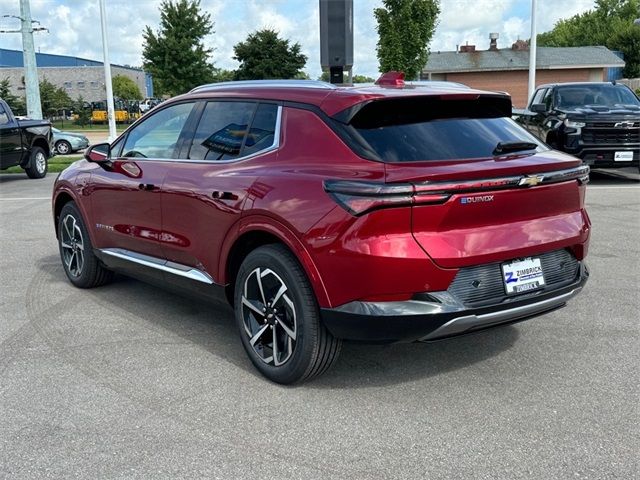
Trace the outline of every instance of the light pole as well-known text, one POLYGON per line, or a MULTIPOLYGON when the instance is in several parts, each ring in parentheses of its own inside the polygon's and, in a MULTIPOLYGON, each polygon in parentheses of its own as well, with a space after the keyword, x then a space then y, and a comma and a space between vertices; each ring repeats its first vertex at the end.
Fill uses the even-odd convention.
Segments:
POLYGON ((113 96, 111 72, 108 47, 107 31, 106 16, 106 12, 104 0, 99 0, 101 17, 102 38, 103 46, 103 59, 105 75, 105 80, 107 107, 107 112, 109 128, 109 134, 108 141, 111 142, 117 138, 114 109, 114 101, 113 96))
POLYGON ((21 33, 23 45, 23 67, 25 70, 25 75, 27 110, 27 115, 33 119, 43 119, 41 104, 37 68, 33 38, 33 33, 39 31, 48 31, 48 29, 42 26, 34 27, 33 24, 39 22, 31 19, 30 8, 28 0, 21 0, 21 16, 9 15, 2 15, 3 18, 14 18, 20 20, 21 26, 19 30, 0 30, 0 33, 21 33))
POLYGON ((531 35, 529 53, 529 67, 528 90, 528 102, 530 102, 534 92, 535 88, 536 66, 537 44, 536 14, 536 0, 532 0, 531 7, 531 35))

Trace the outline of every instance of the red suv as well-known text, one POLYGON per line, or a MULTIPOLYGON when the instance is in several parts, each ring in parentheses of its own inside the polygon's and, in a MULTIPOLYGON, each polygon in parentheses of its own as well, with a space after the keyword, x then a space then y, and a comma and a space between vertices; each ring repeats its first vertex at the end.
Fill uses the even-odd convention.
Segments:
POLYGON ((336 360, 343 340, 376 342, 429 341, 522 320, 559 308, 580 291, 589 274, 584 263, 591 225, 583 204, 589 169, 576 158, 550 149, 512 121, 510 96, 442 83, 405 84, 397 77, 386 75, 373 87, 342 88, 315 81, 252 81, 206 85, 161 104, 129 128, 113 143, 96 145, 58 177, 53 192, 53 210, 62 263, 70 282, 83 289, 104 284, 117 271, 211 296, 221 293, 232 303, 242 343, 256 369, 273 381, 291 384, 323 373, 336 360))

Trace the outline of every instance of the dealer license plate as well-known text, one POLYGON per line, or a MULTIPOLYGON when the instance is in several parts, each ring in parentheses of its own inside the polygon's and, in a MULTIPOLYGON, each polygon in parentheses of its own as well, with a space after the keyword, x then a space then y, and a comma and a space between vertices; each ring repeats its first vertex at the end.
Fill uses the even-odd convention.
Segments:
POLYGON ((542 288, 545 284, 540 258, 527 258, 525 259, 502 264, 503 277, 507 295, 522 293, 535 290, 542 288))
POLYGON ((631 151, 619 151, 614 153, 614 161, 633 161, 633 152, 631 151))

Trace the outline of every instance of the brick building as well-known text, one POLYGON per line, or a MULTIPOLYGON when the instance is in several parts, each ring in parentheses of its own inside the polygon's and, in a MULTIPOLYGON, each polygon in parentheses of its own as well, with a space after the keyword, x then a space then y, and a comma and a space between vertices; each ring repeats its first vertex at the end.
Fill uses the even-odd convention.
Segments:
MULTIPOLYGON (((81 96, 87 103, 106 99, 104 67, 102 62, 82 58, 59 55, 36 53, 39 81, 46 79, 56 86, 64 89, 69 95, 74 100, 81 96)), ((0 49, 0 80, 9 79, 12 94, 24 97, 24 82, 23 51, 0 49)), ((121 75, 131 78, 138 86, 143 97, 153 97, 152 77, 141 69, 111 64, 112 76, 121 75)))
MULTIPOLYGON (((512 97, 514 107, 524 108, 527 103, 529 56, 528 42, 520 41, 513 44, 511 48, 497 49, 497 35, 493 34, 489 50, 477 51, 474 45, 462 45, 457 51, 431 52, 426 66, 421 73, 421 79, 442 80, 457 82, 479 89, 508 92, 512 97)), ((538 47, 536 57, 536 85, 557 82, 582 81, 606 81, 608 69, 624 67, 624 61, 606 47, 600 46, 586 47, 538 47)))

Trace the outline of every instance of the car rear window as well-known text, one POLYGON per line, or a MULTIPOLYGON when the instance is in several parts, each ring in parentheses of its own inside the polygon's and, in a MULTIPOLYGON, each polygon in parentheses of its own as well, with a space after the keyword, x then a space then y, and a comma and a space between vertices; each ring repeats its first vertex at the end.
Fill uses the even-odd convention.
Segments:
POLYGON ((349 136, 361 146, 363 150, 373 153, 378 159, 387 162, 398 162, 456 160, 491 157, 499 142, 527 142, 536 143, 538 152, 548 148, 506 115, 511 108, 491 98, 468 98, 445 100, 434 98, 404 99, 400 100, 386 100, 373 102, 365 106, 354 116, 346 127, 349 136))

